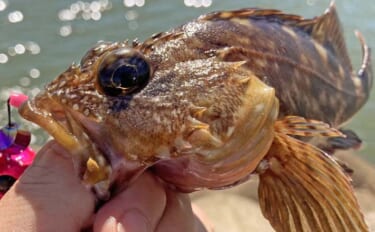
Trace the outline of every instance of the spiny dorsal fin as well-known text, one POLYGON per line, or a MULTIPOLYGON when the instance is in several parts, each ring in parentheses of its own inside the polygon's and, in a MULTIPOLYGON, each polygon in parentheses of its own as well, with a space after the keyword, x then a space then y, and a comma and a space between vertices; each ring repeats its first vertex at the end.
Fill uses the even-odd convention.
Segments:
POLYGON ((358 31, 355 32, 355 33, 361 44, 363 57, 362 58, 362 64, 356 76, 353 77, 354 84, 355 83, 357 83, 356 86, 359 90, 357 91, 361 93, 363 97, 358 101, 360 101, 359 105, 363 105, 367 100, 370 94, 371 89, 373 84, 373 72, 371 63, 371 50, 368 46, 362 34, 358 31), (358 84, 356 81, 358 76, 359 80, 358 84))
POLYGON ((234 18, 238 18, 242 19, 246 18, 253 19, 262 19, 272 21, 277 21, 281 23, 288 21, 296 23, 304 19, 300 16, 292 14, 287 14, 279 10, 270 9, 250 8, 242 8, 244 9, 229 11, 219 11, 200 16, 198 20, 207 20, 211 21, 222 20, 229 20, 234 18))
POLYGON ((347 51, 343 34, 343 31, 336 11, 336 7, 334 1, 332 1, 329 7, 324 14, 318 17, 311 19, 306 19, 294 25, 303 30, 310 35, 313 39, 319 43, 334 54, 336 58, 340 60, 341 64, 345 67, 349 68, 349 70, 352 70, 352 66, 347 51))
POLYGON ((247 18, 255 20, 260 19, 267 20, 271 22, 276 22, 293 27, 298 30, 302 30, 313 38, 317 42, 331 52, 338 59, 339 59, 342 65, 352 71, 352 66, 347 51, 340 22, 335 7, 334 1, 332 1, 329 8, 325 12, 323 15, 310 19, 305 19, 299 15, 287 14, 278 10, 267 9, 249 8, 233 11, 224 11, 211 13, 200 17, 201 20, 229 20, 233 18, 247 18))

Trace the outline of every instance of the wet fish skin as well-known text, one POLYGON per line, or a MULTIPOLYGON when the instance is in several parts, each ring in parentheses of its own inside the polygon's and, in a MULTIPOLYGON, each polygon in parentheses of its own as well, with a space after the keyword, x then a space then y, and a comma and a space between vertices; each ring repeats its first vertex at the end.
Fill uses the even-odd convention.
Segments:
POLYGON ((232 61, 247 60, 246 67, 267 84, 276 89, 276 95, 280 101, 280 117, 287 115, 298 115, 326 122, 333 126, 338 127, 352 117, 363 105, 368 99, 372 85, 373 76, 372 72, 370 51, 359 32, 355 32, 360 40, 363 51, 363 63, 359 71, 355 74, 350 60, 348 56, 340 22, 333 2, 323 15, 310 19, 305 19, 299 16, 286 14, 277 10, 245 9, 234 11, 213 13, 200 18, 218 24, 209 31, 198 36, 208 43, 213 44, 225 43, 220 46, 230 47, 218 54, 223 60, 232 61), (232 28, 227 31, 223 28, 232 28))
POLYGON ((45 91, 19 109, 21 115, 45 128, 53 137, 70 151, 84 183, 95 189, 98 198, 104 199, 109 197, 108 190, 127 186, 142 172, 150 168, 155 174, 181 191, 192 191, 202 188, 223 188, 237 184, 248 179, 251 174, 259 174, 261 181, 259 188, 262 212, 277 231, 313 231, 314 224, 323 231, 368 231, 367 227, 350 184, 350 179, 332 157, 310 144, 303 138, 320 137, 329 138, 344 137, 336 128, 352 117, 367 100, 372 84, 372 75, 370 51, 361 35, 357 33, 363 49, 363 63, 358 73, 354 74, 346 49, 334 4, 321 16, 311 19, 307 19, 275 10, 249 9, 211 13, 164 33, 157 34, 143 42, 101 42, 87 52, 79 65, 73 65, 48 85, 45 91), (146 83, 128 89, 129 80, 119 80, 102 72, 113 66, 120 68, 127 65, 126 69, 133 69, 139 65, 138 61, 149 68, 150 78, 146 83))

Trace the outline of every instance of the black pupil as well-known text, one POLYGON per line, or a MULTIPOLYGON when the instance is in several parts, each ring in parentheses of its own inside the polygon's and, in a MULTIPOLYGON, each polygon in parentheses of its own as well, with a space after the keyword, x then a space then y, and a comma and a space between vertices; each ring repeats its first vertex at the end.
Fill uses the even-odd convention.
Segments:
POLYGON ((103 61, 99 69, 99 83, 106 95, 115 96, 127 95, 131 93, 134 93, 142 89, 147 83, 150 77, 150 68, 147 62, 144 57, 137 53, 133 52, 129 50, 124 50, 126 51, 114 52, 113 54, 109 54, 103 61))
POLYGON ((136 66, 130 65, 125 64, 123 65, 122 65, 113 72, 113 82, 116 86, 124 88, 131 88, 142 83, 142 77, 138 72, 138 70, 136 66))
POLYGON ((16 179, 12 177, 7 175, 2 175, 4 176, 0 176, 0 193, 4 193, 13 185, 16 180, 16 179))

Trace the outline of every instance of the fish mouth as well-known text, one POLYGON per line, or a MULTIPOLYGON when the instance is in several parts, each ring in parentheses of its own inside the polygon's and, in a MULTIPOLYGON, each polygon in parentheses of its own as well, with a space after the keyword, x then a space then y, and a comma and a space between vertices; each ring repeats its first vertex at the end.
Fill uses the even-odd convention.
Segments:
POLYGON ((149 166, 142 163, 123 159, 122 152, 118 149, 110 146, 110 142, 106 141, 105 136, 101 135, 101 123, 86 117, 82 114, 64 105, 50 96, 49 92, 43 92, 38 95, 32 100, 25 102, 19 109, 20 115, 26 119, 38 125, 48 132, 52 137, 72 155, 73 163, 76 170, 86 186, 93 189, 99 199, 108 200, 110 190, 115 191, 124 188, 149 166))
MULTIPOLYGON (((40 126, 48 133, 63 147, 71 154, 74 166, 79 175, 85 184, 89 187, 94 186, 100 182, 106 181, 106 188, 108 188, 110 184, 109 180, 111 171, 112 171, 108 161, 103 151, 88 134, 88 130, 81 124, 82 119, 77 118, 80 113, 73 110, 65 106, 57 100, 50 96, 49 92, 42 92, 33 99, 26 102, 19 108, 20 115, 26 119, 40 126)), ((83 120, 91 120, 86 118, 83 120)))
POLYGON ((85 134, 82 126, 73 119, 69 109, 58 102, 51 97, 46 92, 38 95, 32 100, 25 102, 19 109, 20 115, 26 119, 38 125, 48 132, 52 137, 66 149, 73 154, 82 152, 83 145, 87 143, 88 138, 85 134))

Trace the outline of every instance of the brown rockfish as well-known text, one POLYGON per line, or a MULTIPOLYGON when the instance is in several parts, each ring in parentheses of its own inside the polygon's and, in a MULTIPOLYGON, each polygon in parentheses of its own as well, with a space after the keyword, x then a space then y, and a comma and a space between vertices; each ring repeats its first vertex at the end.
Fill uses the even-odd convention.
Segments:
POLYGON ((372 83, 372 74, 370 62, 370 51, 361 35, 357 33, 363 49, 363 63, 358 72, 354 72, 347 53, 335 7, 333 3, 323 15, 310 19, 273 10, 251 8, 232 11, 224 11, 207 14, 167 32, 157 34, 143 42, 100 42, 87 52, 79 65, 73 65, 46 86, 45 91, 23 105, 20 110, 22 116, 44 128, 62 145, 70 151, 83 182, 94 189, 99 198, 104 199, 119 188, 130 184, 139 174, 148 169, 175 188, 187 192, 204 188, 218 189, 235 185, 248 179, 253 174, 260 175, 259 196, 261 209, 276 231, 368 231, 348 177, 341 166, 329 155, 307 141, 317 137, 345 137, 337 128, 349 119, 361 108, 368 98, 372 83))

